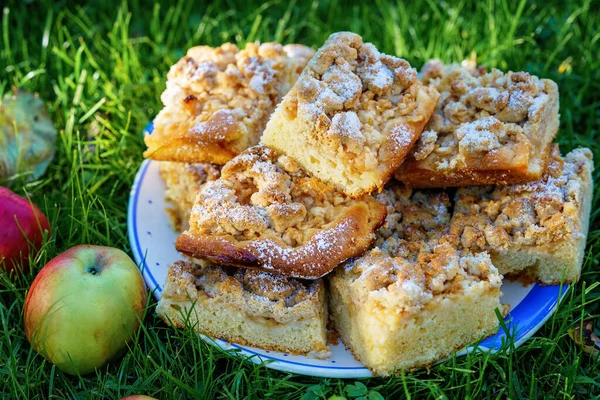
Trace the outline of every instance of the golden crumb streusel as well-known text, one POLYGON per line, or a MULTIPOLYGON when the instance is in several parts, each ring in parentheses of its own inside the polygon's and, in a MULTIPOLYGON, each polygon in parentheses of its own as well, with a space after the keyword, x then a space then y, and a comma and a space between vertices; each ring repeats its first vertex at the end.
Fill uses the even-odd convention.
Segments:
POLYGON ((501 278, 486 252, 472 253, 468 250, 460 249, 458 236, 448 233, 451 214, 450 198, 447 193, 437 190, 426 190, 416 191, 399 184, 392 184, 375 198, 386 206, 388 213, 384 224, 377 234, 376 247, 361 257, 347 263, 345 267, 345 274, 353 281, 352 286, 358 296, 381 296, 381 302, 398 301, 400 309, 413 310, 420 307, 435 295, 464 289, 468 285, 483 279, 488 279, 499 288, 501 278))
MULTIPOLYGON (((184 280, 177 286, 188 290, 192 284, 196 291, 200 291, 212 297, 226 293, 234 294, 239 300, 239 304, 243 309, 243 304, 251 301, 255 303, 263 303, 265 310, 271 308, 270 315, 262 315, 268 317, 272 317, 273 309, 294 307, 304 302, 314 301, 314 297, 318 288, 318 282, 295 279, 263 271, 221 266, 202 261, 195 264, 188 262, 179 261, 174 264, 172 274, 184 280)), ((187 292, 182 292, 181 295, 188 296, 187 292)))
POLYGON ((592 153, 587 149, 578 149, 567 155, 564 160, 560 157, 558 146, 553 146, 549 160, 547 170, 542 179, 533 182, 503 186, 487 186, 458 189, 454 213, 451 226, 451 232, 459 237, 463 246, 472 249, 500 249, 522 245, 529 246, 542 245, 567 238, 580 231, 580 215, 584 197, 583 181, 579 178, 583 168, 589 168, 592 153))
POLYGON ((257 146, 248 150, 231 161, 223 168, 221 178, 206 185, 199 195, 192 212, 192 230, 199 233, 229 234, 240 240, 250 240, 264 234, 270 233, 279 237, 287 246, 295 246, 303 243, 317 232, 336 220, 345 207, 356 202, 317 179, 310 176, 292 159, 284 155, 280 155, 265 146, 257 146))
POLYGON ((440 93, 438 104, 407 162, 403 166, 397 175, 400 180, 414 187, 437 187, 473 185, 491 183, 514 183, 539 179, 543 171, 550 144, 558 129, 558 89, 554 82, 533 76, 526 72, 512 72, 504 73, 494 68, 488 72, 483 68, 465 67, 458 65, 445 66, 436 60, 432 60, 423 67, 421 78, 423 84, 435 87, 440 93))
POLYGON ((186 56, 172 66, 167 76, 167 87, 161 97, 164 107, 154 121, 154 132, 145 138, 148 149, 144 155, 153 159, 186 162, 207 162, 223 164, 245 149, 257 143, 269 117, 275 107, 294 82, 308 60, 312 50, 300 45, 288 48, 276 43, 248 43, 243 51, 230 42, 216 48, 201 46, 190 48, 186 56))
POLYGON ((340 32, 330 36, 308 64, 297 82, 278 107, 268 125, 262 140, 265 144, 275 148, 300 162, 304 168, 318 177, 333 184, 348 194, 358 196, 377 188, 381 188, 412 146, 432 112, 438 95, 434 89, 425 89, 418 79, 416 71, 406 60, 380 53, 373 44, 363 42, 360 36, 347 32, 340 32))
POLYGON ((451 206, 450 198, 447 192, 440 190, 414 190, 397 183, 391 183, 383 191, 375 196, 378 201, 386 206, 387 214, 384 224, 377 232, 376 246, 380 246, 390 237, 412 241, 425 240, 438 233, 450 224, 451 206))
POLYGON ((190 218, 190 228, 178 238, 176 246, 180 251, 198 258, 207 258, 223 264, 254 267, 302 278, 317 278, 327 273, 340 262, 364 252, 375 238, 374 232, 385 217, 385 207, 369 196, 356 199, 348 197, 322 181, 309 175, 291 158, 259 144, 243 152, 223 167, 220 179, 207 183, 199 193, 190 218))
POLYGON ((409 241, 392 237, 381 247, 377 247, 358 259, 348 263, 345 267, 345 275, 351 282, 352 289, 358 303, 376 299, 386 306, 396 308, 400 311, 416 312, 435 296, 465 291, 468 287, 481 281, 489 281, 493 287, 499 288, 502 282, 502 277, 492 263, 489 254, 485 252, 474 253, 458 249, 458 240, 456 236, 447 234, 428 241, 409 241))

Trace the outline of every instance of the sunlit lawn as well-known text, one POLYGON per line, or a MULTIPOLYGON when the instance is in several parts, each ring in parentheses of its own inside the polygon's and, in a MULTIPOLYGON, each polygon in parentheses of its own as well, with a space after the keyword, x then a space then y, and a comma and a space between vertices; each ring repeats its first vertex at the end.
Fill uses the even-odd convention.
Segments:
POLYGON ((516 350, 493 355, 474 354, 394 378, 362 380, 365 389, 351 381, 313 378, 284 374, 217 351, 190 332, 168 329, 154 314, 155 302, 150 303, 143 328, 125 356, 87 377, 71 377, 59 371, 29 348, 22 326, 22 308, 27 289, 36 272, 56 254, 78 243, 106 244, 130 251, 126 233, 126 212, 130 186, 143 157, 142 129, 158 111, 168 69, 191 45, 256 41, 300 42, 317 48, 332 31, 353 30, 378 46, 382 51, 402 56, 418 67, 431 58, 457 62, 475 53, 479 63, 505 70, 524 70, 559 82, 561 97, 561 129, 557 139, 564 153, 579 145, 589 147, 600 157, 598 130, 600 117, 599 4, 590 2, 461 1, 457 2, 413 1, 397 5, 383 1, 357 6, 336 0, 307 2, 275 0, 263 3, 216 1, 207 6, 189 0, 161 6, 153 3, 106 1, 76 5, 65 2, 10 1, 4 4, 0 34, 0 94, 11 90, 12 85, 40 93, 60 134, 56 158, 42 179, 25 184, 17 179, 11 187, 20 194, 28 193, 53 222, 50 240, 36 259, 33 272, 11 283, 4 276, 0 291, 0 398, 118 398, 135 392, 161 398, 327 398, 334 394, 348 396, 363 393, 377 399, 376 392, 387 398, 588 398, 600 393, 600 361, 579 350, 566 333, 585 318, 598 316, 598 252, 600 248, 598 214, 595 206, 582 279, 568 294, 555 316, 528 342, 516 350))

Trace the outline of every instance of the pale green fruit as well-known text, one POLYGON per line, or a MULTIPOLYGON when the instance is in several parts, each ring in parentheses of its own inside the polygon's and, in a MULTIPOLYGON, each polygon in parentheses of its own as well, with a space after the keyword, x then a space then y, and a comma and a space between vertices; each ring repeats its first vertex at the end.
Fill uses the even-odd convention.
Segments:
POLYGON ((147 293, 143 279, 135 263, 123 251, 109 247, 82 245, 73 247, 50 261, 37 275, 30 288, 25 302, 24 315, 25 332, 30 342, 37 351, 63 371, 72 374, 86 374, 103 365, 110 359, 120 354, 137 331, 146 303, 147 293))

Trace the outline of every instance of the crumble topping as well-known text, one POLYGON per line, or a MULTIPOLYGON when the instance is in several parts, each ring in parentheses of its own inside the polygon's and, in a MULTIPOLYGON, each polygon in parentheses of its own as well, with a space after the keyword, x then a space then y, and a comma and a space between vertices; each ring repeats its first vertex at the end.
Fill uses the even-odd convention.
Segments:
POLYGON ((529 143, 531 152, 538 143, 537 132, 530 126, 540 123, 543 108, 549 101, 549 96, 545 81, 524 72, 509 72, 505 74, 495 68, 488 72, 484 68, 464 67, 457 65, 444 66, 439 60, 432 60, 423 67, 421 78, 424 85, 432 85, 440 92, 441 96, 436 109, 425 129, 436 133, 437 137, 429 134, 416 149, 415 158, 421 161, 431 155, 438 156, 436 167, 440 169, 451 169, 464 167, 464 160, 470 158, 479 158, 485 153, 492 153, 501 147, 516 143, 529 143))
MULTIPOLYGON (((296 246, 304 243, 314 236, 318 239, 315 243, 319 250, 325 250, 329 248, 330 236, 350 228, 342 223, 334 229, 329 224, 335 223, 348 207, 361 201, 350 199, 316 178, 311 177, 291 158, 278 154, 267 147, 260 145, 248 149, 224 166, 219 180, 207 183, 199 194, 192 212, 191 223, 191 231, 202 234, 228 234, 239 240, 253 240, 264 234, 277 243, 284 243, 289 246, 296 246)), ((272 250, 270 244, 257 242, 256 247, 267 255, 272 250)))
POLYGON ((348 33, 339 33, 331 36, 307 66, 298 82, 296 95, 284 102, 284 108, 290 118, 298 118, 316 129, 311 132, 304 132, 310 143, 316 143, 324 149, 348 151, 348 161, 358 170, 371 170, 389 157, 391 152, 412 143, 413 133, 400 127, 399 123, 421 121, 426 117, 418 110, 417 94, 421 86, 417 78, 416 70, 405 60, 380 53, 372 44, 362 42, 360 36, 348 33))
POLYGON ((435 296, 460 292, 482 281, 486 281, 493 287, 499 288, 503 278, 492 264, 488 253, 484 252, 475 254, 468 251, 458 250, 458 239, 455 235, 440 234, 439 238, 426 241, 409 241, 392 237, 387 241, 394 243, 381 248, 375 248, 362 257, 346 265, 344 272, 352 281, 351 286, 357 303, 363 303, 369 299, 378 301, 382 306, 402 312, 416 312, 435 296))
POLYGON ((423 160, 434 150, 436 142, 438 137, 436 132, 431 130, 427 130, 422 133, 417 142, 415 148, 413 155, 416 160, 423 160))
POLYGON ((458 188, 454 213, 451 225, 451 232, 460 238, 462 246, 471 249, 501 248, 516 245, 542 245, 580 232, 579 214, 583 200, 584 190, 581 178, 583 170, 591 168, 591 152, 587 149, 577 149, 567 155, 563 162, 557 146, 553 146, 549 159, 547 170, 542 179, 528 183, 503 186, 486 186, 463 188, 458 188))
POLYGON ((155 131, 145 139, 149 149, 147 153, 150 157, 158 150, 170 151, 176 154, 157 156, 162 159, 179 160, 178 152, 187 152, 186 161, 190 161, 191 153, 201 161, 210 161, 211 155, 200 152, 206 144, 229 146, 229 151, 235 154, 256 143, 262 132, 271 113, 284 94, 287 93, 308 60, 312 50, 302 45, 284 46, 274 43, 248 43, 243 51, 230 42, 216 48, 201 46, 191 48, 185 56, 172 66, 167 76, 167 86, 161 97, 164 107, 155 120, 155 131), (177 146, 171 150, 168 146, 177 146))
POLYGON ((448 232, 451 216, 450 199, 447 193, 439 190, 412 190, 400 184, 393 184, 375 197, 386 206, 388 214, 384 224, 377 234, 376 247, 361 257, 346 263, 342 273, 346 274, 351 280, 357 303, 362 303, 368 299, 375 299, 386 307, 410 312, 418 310, 435 295, 453 293, 467 289, 471 285, 484 280, 489 281, 492 286, 499 287, 502 279, 486 252, 472 253, 468 250, 461 250, 459 246, 459 237, 448 232))
POLYGON ((375 196, 376 200, 385 205, 387 210, 387 215, 384 224, 376 233, 376 246, 386 246, 386 240, 392 237, 396 239, 419 240, 425 240, 438 230, 448 225, 450 221, 450 199, 447 193, 440 190, 413 190, 401 184, 394 183, 375 196))
MULTIPOLYGON (((261 271, 242 268, 220 266, 203 261, 196 260, 196 263, 180 261, 175 262, 169 271, 170 281, 175 282, 180 296, 190 296, 193 301, 198 295, 198 291, 204 293, 210 297, 215 297, 230 293, 238 297, 240 301, 249 300, 262 303, 263 306, 292 308, 304 302, 314 301, 319 288, 319 281, 306 281, 261 271)), ((168 295, 173 298, 174 293, 168 295)))
POLYGON ((491 116, 479 120, 464 124, 457 129, 455 134, 458 144, 460 154, 469 154, 473 155, 483 152, 489 152, 499 148, 518 135, 522 134, 523 130, 519 125, 513 124, 504 124, 495 117, 491 116))
POLYGON ((239 50, 234 44, 226 44, 213 50, 205 47, 190 49, 187 55, 174 65, 168 73, 167 88, 162 97, 163 102, 167 107, 171 104, 184 102, 186 110, 194 121, 191 131, 197 134, 199 140, 216 140, 229 141, 239 138, 242 129, 234 129, 238 123, 253 125, 255 129, 259 129, 259 121, 267 118, 270 111, 278 101, 290 88, 290 82, 286 81, 286 71, 288 60, 282 46, 278 44, 270 43, 261 44, 249 43, 244 50, 239 50), (206 129, 208 120, 210 126, 219 122, 231 129, 221 130, 220 136, 211 137, 211 132, 206 129))

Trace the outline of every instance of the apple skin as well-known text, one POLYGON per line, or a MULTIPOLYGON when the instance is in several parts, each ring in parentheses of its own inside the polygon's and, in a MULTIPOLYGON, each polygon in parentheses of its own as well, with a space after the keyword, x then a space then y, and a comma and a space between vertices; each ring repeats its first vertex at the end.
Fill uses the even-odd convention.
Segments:
POLYGON ((131 396, 124 397, 119 400, 158 400, 154 398, 144 395, 129 395, 131 396))
POLYGON ((89 245, 78 245, 62 253, 50 261, 39 273, 34 280, 27 295, 24 308, 24 323, 26 336, 36 351, 66 373, 83 375, 91 372, 122 352, 139 327, 147 299, 147 293, 144 281, 136 265, 127 254, 117 248, 89 245))
POLYGON ((20 266, 26 273, 29 268, 29 248, 28 241, 30 241, 38 252, 43 243, 43 232, 51 229, 48 221, 44 214, 33 204, 28 200, 16 194, 4 187, 0 187, 0 225, 3 229, 0 229, 0 268, 4 267, 9 275, 16 268, 20 266))

